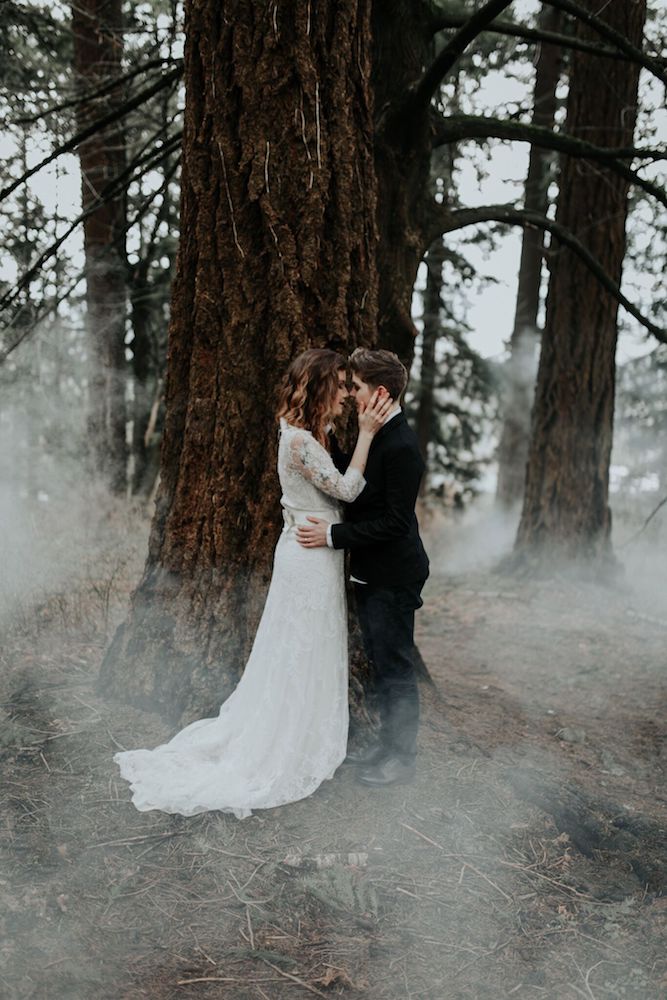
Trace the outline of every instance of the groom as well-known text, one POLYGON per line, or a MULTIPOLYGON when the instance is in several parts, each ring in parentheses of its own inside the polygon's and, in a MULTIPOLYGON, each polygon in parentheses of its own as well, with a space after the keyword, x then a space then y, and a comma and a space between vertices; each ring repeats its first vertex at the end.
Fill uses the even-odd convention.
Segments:
POLYGON ((309 516, 310 526, 297 529, 297 537, 301 543, 351 549, 350 567, 366 655, 372 663, 381 722, 378 740, 359 754, 348 754, 347 761, 359 765, 358 780, 364 785, 378 787, 411 780, 415 771, 416 741, 419 717, 419 702, 414 657, 414 611, 422 606, 421 591, 428 575, 429 564, 419 533, 414 509, 424 468, 416 437, 399 405, 407 383, 407 371, 395 354, 382 350, 372 351, 360 348, 351 354, 352 390, 358 409, 367 405, 375 391, 386 392, 396 403, 372 442, 365 472, 366 486, 358 498, 346 507, 346 522, 331 524, 309 516))

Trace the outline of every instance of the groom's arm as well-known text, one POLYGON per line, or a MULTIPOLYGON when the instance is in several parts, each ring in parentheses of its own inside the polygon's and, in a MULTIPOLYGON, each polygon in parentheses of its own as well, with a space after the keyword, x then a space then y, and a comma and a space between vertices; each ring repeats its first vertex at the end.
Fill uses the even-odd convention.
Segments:
POLYGON ((334 549, 351 548, 379 543, 406 536, 411 526, 423 470, 423 463, 418 451, 409 445, 387 452, 384 459, 385 471, 385 512, 375 519, 354 523, 348 522, 333 524, 330 529, 331 543, 334 549))

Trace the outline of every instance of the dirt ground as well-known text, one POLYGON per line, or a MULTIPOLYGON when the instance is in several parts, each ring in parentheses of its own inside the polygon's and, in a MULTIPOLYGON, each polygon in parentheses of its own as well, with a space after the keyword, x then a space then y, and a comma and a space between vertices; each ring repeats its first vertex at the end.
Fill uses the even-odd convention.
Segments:
POLYGON ((0 997, 42 1000, 225 998, 248 1000, 339 996, 371 1000, 495 998, 655 998, 667 996, 667 727, 665 720, 667 614, 645 607, 628 584, 603 587, 558 579, 540 583, 499 576, 486 567, 453 572, 442 542, 418 622, 418 642, 436 687, 423 686, 418 775, 414 784, 377 791, 362 788, 344 767, 310 799, 241 820, 215 813, 189 819, 135 811, 111 758, 116 749, 161 743, 171 732, 156 716, 101 701, 92 688, 102 653, 142 564, 142 544, 123 552, 120 529, 90 572, 38 600, 24 600, 6 632, 0 657, 0 760, 3 798, 0 825, 0 997))

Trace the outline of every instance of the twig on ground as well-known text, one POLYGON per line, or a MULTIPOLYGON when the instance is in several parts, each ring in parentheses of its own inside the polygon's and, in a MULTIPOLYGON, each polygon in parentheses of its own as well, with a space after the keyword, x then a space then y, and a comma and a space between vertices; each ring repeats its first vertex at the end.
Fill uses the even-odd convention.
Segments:
POLYGON ((464 862, 463 868, 468 868, 484 880, 495 889, 507 900, 512 904, 513 899, 491 879, 488 876, 473 865, 468 862, 464 862))
POLYGON ((151 839, 159 838, 164 840, 185 835, 186 831, 173 831, 175 832, 148 834, 115 841, 110 841, 91 844, 86 846, 86 850, 98 847, 115 846, 123 846, 138 842, 142 842, 151 839))
MULTIPOLYGON (((231 977, 208 976, 204 977, 198 977, 194 978, 177 980, 176 985, 187 985, 199 983, 210 982, 248 983, 256 984, 254 980, 251 980, 246 977, 231 977)), ((261 981, 264 982, 276 982, 275 978, 268 978, 261 981)))
POLYGON ((523 866, 512 862, 508 862, 498 858, 498 863, 504 866, 519 870, 529 875, 534 875, 552 884, 560 889, 583 899, 590 901, 592 897, 588 894, 582 893, 570 886, 557 880, 551 878, 538 871, 532 866, 523 866))
POLYGON ((290 973, 283 971, 265 958, 262 957, 259 959, 281 976, 299 984, 308 991, 327 1000, 327 995, 309 984, 300 978, 290 973))
POLYGON ((433 846, 440 850, 444 850, 444 848, 438 843, 408 824, 401 822, 400 821, 400 825, 433 846))

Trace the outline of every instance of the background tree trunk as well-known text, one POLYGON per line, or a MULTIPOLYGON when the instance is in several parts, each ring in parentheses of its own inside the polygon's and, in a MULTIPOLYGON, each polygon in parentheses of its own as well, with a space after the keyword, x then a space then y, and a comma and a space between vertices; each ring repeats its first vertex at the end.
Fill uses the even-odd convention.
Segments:
MULTIPOLYGON (((586 268, 569 252, 556 248, 553 253, 546 322, 538 373, 523 510, 516 543, 517 555, 555 553, 565 557, 602 557, 610 555, 611 514, 608 505, 608 478, 613 426, 617 301, 602 289, 586 268)), ((624 252, 628 186, 625 180, 593 163, 567 158, 561 171, 557 220, 577 236, 599 260, 607 273, 620 283, 624 252)), ((632 144, 637 102, 638 67, 628 62, 604 60, 577 52, 572 63, 566 132, 604 146, 623 146, 632 144)), ((641 44, 646 8, 643 2, 626 3, 614 2, 604 7, 599 15, 636 46, 641 44)), ((588 37, 589 30, 578 21, 579 35, 588 37)), ((587 0, 584 6, 597 12, 597 4, 587 0)))
POLYGON ((378 182, 378 262, 379 286, 378 346, 396 352, 409 370, 413 359, 416 331, 411 315, 412 295, 418 267, 430 243, 427 233, 432 205, 430 178, 432 143, 429 109, 417 115, 405 110, 410 88, 420 77, 425 65, 430 62, 433 54, 432 10, 423 0, 376 0, 373 6, 373 85, 376 114, 375 159, 378 182))
MULTIPOLYGON (((126 195, 122 193, 93 208, 103 189, 124 171, 126 160, 125 138, 122 124, 118 122, 93 135, 79 146, 82 181, 82 207, 84 212, 91 210, 84 222, 87 322, 90 361, 88 438, 90 445, 92 470, 103 478, 113 491, 123 493, 126 487, 127 450, 125 393, 127 370, 125 357, 126 289, 126 258, 124 233, 126 224, 126 195)), ((82 0, 71 7, 75 70, 82 93, 94 89, 120 75, 123 44, 122 8, 120 0, 82 0)), ((83 128, 122 102, 122 89, 118 88, 109 95, 84 104, 79 115, 79 127, 83 128)))
MULTIPOLYGON (((503 424, 498 450, 498 476, 496 498, 500 505, 509 510, 519 505, 523 497, 530 430, 530 417, 536 373, 536 352, 539 339, 538 321, 543 251, 543 233, 536 229, 525 228, 523 232, 515 316, 510 342, 510 358, 503 372, 506 383, 503 395, 503 424)), ((534 88, 533 124, 553 129, 557 104, 556 91, 560 76, 562 57, 558 46, 542 44, 539 51, 534 88)), ((531 144, 524 199, 524 208, 546 216, 548 208, 548 191, 552 154, 531 144)), ((541 30, 560 32, 562 15, 554 8, 546 7, 541 12, 538 25, 541 30)))
MULTIPOLYGON (((426 286, 423 295, 423 327, 419 395, 415 429, 424 460, 428 459, 428 448, 433 432, 434 408, 434 396, 436 376, 436 345, 442 333, 441 300, 443 285, 443 267, 445 256, 443 239, 439 238, 431 247, 425 260, 427 267, 426 286)), ((420 493, 424 496, 428 486, 428 474, 423 477, 420 493)))
POLYGON ((369 0, 328 0, 313 7, 307 2, 258 8, 251 0, 230 0, 222 9, 216 0, 193 0, 187 5, 185 67, 186 95, 180 247, 172 301, 161 478, 144 577, 132 599, 129 619, 118 631, 103 663, 100 679, 103 690, 183 720, 215 710, 237 680, 257 624, 278 532, 279 490, 276 472, 276 388, 290 360, 308 346, 332 346, 346 351, 373 342, 377 317, 376 190, 372 151, 369 0))

